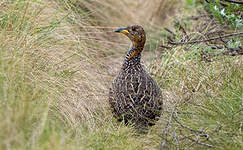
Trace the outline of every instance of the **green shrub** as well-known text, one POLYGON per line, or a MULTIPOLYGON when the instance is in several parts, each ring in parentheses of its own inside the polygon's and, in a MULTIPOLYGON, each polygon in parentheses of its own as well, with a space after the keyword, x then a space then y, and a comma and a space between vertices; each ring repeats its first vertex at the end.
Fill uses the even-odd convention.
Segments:
POLYGON ((206 10, 214 17, 223 25, 227 25, 231 28, 233 29, 236 28, 242 28, 243 26, 243 22, 242 18, 243 14, 243 5, 231 3, 223 3, 227 5, 222 5, 222 1, 220 0, 214 0, 216 1, 211 1, 208 3, 204 2, 203 5, 205 9, 206 10))

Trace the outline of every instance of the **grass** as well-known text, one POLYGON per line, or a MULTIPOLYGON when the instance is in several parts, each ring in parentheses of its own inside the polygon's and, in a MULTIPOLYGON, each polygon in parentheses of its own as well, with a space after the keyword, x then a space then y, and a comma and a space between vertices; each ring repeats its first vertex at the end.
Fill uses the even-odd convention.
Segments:
POLYGON ((0 3, 0 109, 0 149, 118 149, 157 149, 161 148, 174 149, 207 149, 209 145, 213 145, 215 149, 239 149, 243 148, 242 137, 242 116, 243 72, 241 56, 234 57, 222 56, 216 61, 209 63, 201 61, 199 50, 205 48, 203 44, 191 47, 189 51, 184 51, 185 47, 178 47, 168 51, 160 51, 158 43, 162 34, 160 27, 170 7, 173 11, 169 13, 176 13, 177 5, 171 5, 171 2, 157 0, 150 4, 139 1, 131 2, 127 0, 116 2, 105 0, 101 3, 97 1, 77 1, 73 0, 57 1, 45 1, 17 0, 0 3), (147 29, 149 40, 144 53, 144 62, 162 89, 165 101, 165 111, 159 122, 145 135, 138 135, 132 127, 119 124, 112 116, 107 103, 107 95, 110 84, 119 67, 127 47, 127 39, 122 37, 118 39, 112 32, 117 26, 124 26, 132 23, 142 24, 147 29), (145 13, 140 9, 133 8, 145 8, 149 13, 145 13))
MULTIPOLYGON (((174 147, 172 148, 191 149, 207 149, 212 146, 207 146, 207 144, 211 145, 216 149, 242 149, 242 95, 243 90, 242 83, 242 72, 238 69, 242 69, 242 63, 241 58, 236 59, 232 58, 224 57, 219 60, 212 63, 206 63, 191 57, 186 57, 188 52, 178 52, 173 54, 176 59, 169 61, 172 63, 171 68, 167 68, 163 75, 164 77, 160 82, 163 88, 169 90, 168 98, 173 105, 167 108, 169 113, 165 115, 166 120, 170 120, 170 130, 162 135, 167 135, 163 137, 166 142, 173 143, 174 147), (195 140, 199 143, 204 143, 202 144, 195 144, 195 140), (180 55, 183 60, 180 61, 180 55), (177 140, 177 146, 175 140, 177 140)), ((167 128, 167 123, 163 125, 167 128)), ((194 52, 189 52, 193 55, 194 52)))

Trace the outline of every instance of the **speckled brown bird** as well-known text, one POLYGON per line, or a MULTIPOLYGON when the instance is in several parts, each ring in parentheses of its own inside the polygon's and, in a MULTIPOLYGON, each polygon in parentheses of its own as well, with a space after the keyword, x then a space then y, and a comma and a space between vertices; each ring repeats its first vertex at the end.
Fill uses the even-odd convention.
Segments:
POLYGON ((115 32, 121 33, 127 36, 132 42, 132 46, 129 51, 128 51, 120 71, 114 80, 111 86, 109 93, 109 103, 111 107, 112 111, 114 115, 119 121, 123 121, 127 124, 132 124, 138 127, 147 127, 153 125, 156 120, 160 117, 163 103, 161 91, 154 79, 144 70, 140 63, 141 53, 143 50, 146 39, 145 32, 141 26, 137 25, 131 25, 125 28, 118 28, 115 32))

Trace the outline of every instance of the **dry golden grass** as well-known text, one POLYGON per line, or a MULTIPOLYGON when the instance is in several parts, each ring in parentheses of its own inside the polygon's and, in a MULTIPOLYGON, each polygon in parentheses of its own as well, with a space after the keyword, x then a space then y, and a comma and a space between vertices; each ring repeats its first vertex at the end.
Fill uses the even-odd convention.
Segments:
MULTIPOLYGON (((66 85, 65 90, 61 95, 61 102, 59 106, 66 118, 72 125, 82 120, 88 120, 92 122, 94 118, 93 113, 101 113, 106 116, 109 111, 107 103, 107 94, 112 79, 120 67, 124 55, 129 45, 128 41, 125 37, 120 38, 112 31, 119 26, 126 26, 129 24, 141 24, 146 27, 153 28, 162 24, 169 12, 173 13, 175 5, 172 5, 165 1, 158 0, 153 2, 135 1, 117 1, 106 0, 102 1, 72 1, 72 3, 66 2, 67 3, 59 2, 59 3, 68 15, 68 20, 63 20, 55 33, 59 36, 67 39, 62 40, 63 45, 57 45, 56 51, 51 52, 52 58, 54 60, 59 60, 62 62, 58 64, 58 68, 65 72, 74 72, 68 80, 58 86, 66 85), (88 16, 82 19, 83 15, 80 11, 83 11, 85 10, 88 16), (156 13, 155 11, 158 11, 162 13, 156 13), (162 10, 166 7, 165 11, 162 10), (168 10, 170 7, 171 11, 168 10)), ((49 9, 45 12, 49 14, 52 10, 49 9)), ((57 18, 61 18, 64 14, 61 13, 57 18)))
MULTIPOLYGON (((1 51, 0 55, 1 73, 0 79, 1 87, 0 94, 3 99, 0 106, 1 116, 0 128, 5 130, 0 130, 0 149, 66 149, 88 149, 92 148, 99 149, 133 149, 142 147, 138 139, 134 138, 132 129, 122 125, 118 125, 114 122, 107 103, 107 97, 108 91, 111 81, 119 69, 124 56, 129 45, 128 40, 113 33, 114 29, 121 26, 126 26, 129 24, 140 24, 149 29, 158 26, 162 25, 162 20, 154 21, 156 17, 160 19, 161 13, 157 17, 155 11, 160 11, 163 6, 167 6, 165 1, 155 1, 151 3, 140 1, 116 1, 106 0, 102 1, 94 0, 36 1, 25 0, 25 1, 0 2, 0 21, 1 25, 0 44, 1 51), (145 9, 150 13, 144 13, 143 9, 145 9)), ((163 20, 167 13, 163 13, 163 20)), ((174 6, 170 5, 173 10, 174 6)))

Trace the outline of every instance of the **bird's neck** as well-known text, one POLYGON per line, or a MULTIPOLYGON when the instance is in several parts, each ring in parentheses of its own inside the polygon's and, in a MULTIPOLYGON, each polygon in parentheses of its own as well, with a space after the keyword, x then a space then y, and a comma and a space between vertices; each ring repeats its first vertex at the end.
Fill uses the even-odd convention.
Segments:
POLYGON ((142 49, 143 51, 143 46, 139 47, 137 46, 133 46, 127 53, 127 54, 123 63, 123 69, 125 69, 133 66, 140 65, 141 55, 142 49), (138 53, 131 57, 131 55, 133 55, 136 50, 138 53))

